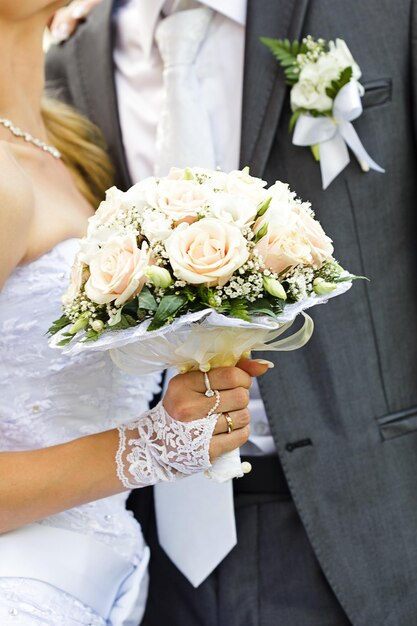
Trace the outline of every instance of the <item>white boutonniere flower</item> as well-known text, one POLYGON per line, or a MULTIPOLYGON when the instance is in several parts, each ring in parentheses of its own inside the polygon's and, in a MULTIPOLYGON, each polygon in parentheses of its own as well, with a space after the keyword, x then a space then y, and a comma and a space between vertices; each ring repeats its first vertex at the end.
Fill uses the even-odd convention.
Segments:
POLYGON ((290 132, 294 131, 293 144, 299 146, 310 146, 316 160, 320 161, 323 189, 327 187, 347 165, 350 160, 348 146, 354 154, 365 173, 371 169, 380 172, 385 172, 368 154, 352 124, 362 113, 361 98, 365 91, 360 82, 361 70, 353 58, 347 45, 342 39, 328 42, 322 39, 315 40, 310 35, 300 42, 267 38, 260 39, 268 47, 283 67, 288 84, 292 86, 290 94, 291 108, 293 112, 290 122, 290 132))

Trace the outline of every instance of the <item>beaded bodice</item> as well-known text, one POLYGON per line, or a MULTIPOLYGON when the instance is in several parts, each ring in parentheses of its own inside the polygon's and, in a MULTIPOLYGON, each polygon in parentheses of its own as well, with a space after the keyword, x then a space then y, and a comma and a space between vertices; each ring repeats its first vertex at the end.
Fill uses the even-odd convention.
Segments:
MULTIPOLYGON (((52 321, 61 315, 60 300, 68 282, 70 268, 78 247, 78 240, 70 239, 60 243, 49 252, 27 265, 18 267, 7 281, 0 294, 0 451, 11 451, 33 449, 61 443, 75 438, 109 429, 129 421, 144 412, 158 387, 159 375, 139 376, 126 375, 115 367, 107 352, 84 353, 74 356, 69 356, 49 347, 46 332, 52 321)), ((82 506, 48 518, 41 523, 64 527, 95 535, 97 539, 113 545, 120 553, 133 558, 143 544, 137 524, 125 509, 125 493, 82 506)))

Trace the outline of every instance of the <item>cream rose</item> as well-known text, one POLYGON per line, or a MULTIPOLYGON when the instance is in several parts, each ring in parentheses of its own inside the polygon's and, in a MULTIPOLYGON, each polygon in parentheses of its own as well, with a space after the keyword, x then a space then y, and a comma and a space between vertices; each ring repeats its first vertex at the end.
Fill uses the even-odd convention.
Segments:
POLYGON ((237 226, 209 218, 204 218, 191 225, 183 224, 176 228, 170 238, 166 241, 165 245, 173 271, 176 277, 191 284, 205 284, 223 286, 230 278, 234 272, 247 261, 249 254, 247 243, 240 230, 237 226))
POLYGON ((301 264, 309 265, 312 261, 310 247, 302 234, 295 229, 294 230, 281 227, 275 230, 270 223, 267 235, 257 243, 256 248, 263 260, 265 267, 279 274, 286 268, 301 264))
POLYGON ((186 221, 190 223, 196 220, 199 212, 202 208, 208 204, 213 192, 207 185, 201 184, 194 180, 176 180, 162 179, 157 187, 156 200, 156 208, 160 209, 165 215, 173 220, 177 224, 186 221))
POLYGON ((268 233, 257 243, 256 248, 263 260, 265 267, 279 274, 286 268, 301 264, 321 266, 326 259, 332 256, 333 248, 331 240, 325 233, 319 222, 312 217, 304 208, 302 204, 294 203, 285 223, 279 213, 268 212, 256 224, 255 231, 258 231, 268 223, 268 233))
POLYGON ((146 243, 142 244, 142 249, 138 248, 135 234, 129 234, 113 236, 103 245, 90 260, 90 276, 85 286, 86 295, 94 302, 98 304, 103 304, 113 301, 116 306, 122 305, 141 290, 146 279, 145 274, 150 258, 148 247, 146 243))
POLYGON ((234 170, 227 175, 227 179, 225 187, 225 191, 231 194, 244 197, 249 198, 258 205, 264 202, 268 197, 268 193, 264 188, 267 183, 261 179, 251 176, 244 170, 234 170))
POLYGON ((322 227, 321 224, 300 206, 295 208, 295 211, 297 215, 297 226, 310 247, 312 260, 312 263, 320 267, 324 261, 332 256, 334 250, 331 239, 327 236, 322 227))

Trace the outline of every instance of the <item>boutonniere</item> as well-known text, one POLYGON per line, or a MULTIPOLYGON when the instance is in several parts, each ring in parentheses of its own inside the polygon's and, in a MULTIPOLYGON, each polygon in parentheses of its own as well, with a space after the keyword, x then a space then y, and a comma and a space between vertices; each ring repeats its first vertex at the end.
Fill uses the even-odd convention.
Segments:
POLYGON ((294 131, 293 136, 293 144, 299 146, 309 146, 316 160, 320 161, 323 189, 327 187, 350 162, 348 146, 355 155, 363 171, 366 172, 370 169, 380 172, 385 172, 368 154, 352 124, 363 112, 361 98, 365 91, 359 80, 361 76, 360 68, 353 58, 346 43, 341 39, 327 42, 322 39, 314 40, 310 35, 300 42, 267 38, 261 38, 261 42, 267 46, 283 67, 287 82, 291 86, 290 99, 293 113, 290 122, 290 132, 294 131))

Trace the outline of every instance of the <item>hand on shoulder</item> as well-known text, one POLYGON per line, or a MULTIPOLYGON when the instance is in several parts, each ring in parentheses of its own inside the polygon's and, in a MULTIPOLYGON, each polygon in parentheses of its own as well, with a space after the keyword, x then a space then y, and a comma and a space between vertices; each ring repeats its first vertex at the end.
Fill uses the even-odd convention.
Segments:
POLYGON ((34 197, 32 185, 24 172, 14 158, 10 150, 6 144, 0 142, 0 195, 1 199, 0 206, 0 290, 8 277, 25 256, 34 210, 34 197))
POLYGON ((65 7, 58 10, 51 19, 49 26, 52 37, 53 43, 61 43, 70 37, 77 29, 80 23, 86 19, 92 11, 102 0, 76 0, 65 7))

